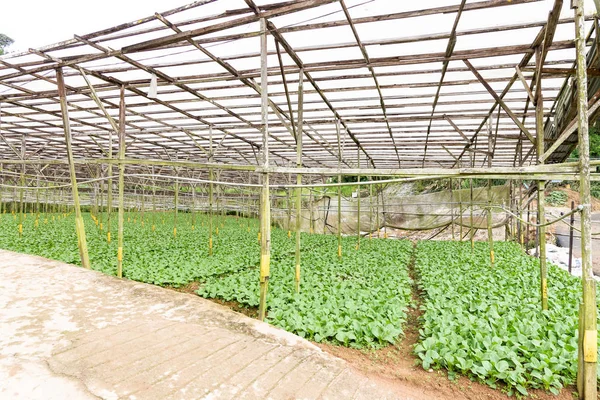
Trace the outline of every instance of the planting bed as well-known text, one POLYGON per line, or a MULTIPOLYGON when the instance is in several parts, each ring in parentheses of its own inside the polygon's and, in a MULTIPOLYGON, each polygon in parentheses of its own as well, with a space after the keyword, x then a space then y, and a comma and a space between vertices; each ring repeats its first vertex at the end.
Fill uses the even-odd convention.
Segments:
POLYGON ((460 373, 494 386, 501 381, 510 392, 527 393, 527 388, 543 388, 556 393, 565 385, 574 383, 577 366, 577 312, 581 291, 581 281, 553 265, 549 265, 549 310, 542 312, 540 304, 539 263, 537 259, 524 255, 518 244, 502 242, 495 244, 496 256, 494 269, 489 267, 489 248, 486 243, 476 243, 473 252, 468 242, 418 242, 415 267, 419 277, 419 286, 424 294, 424 310, 420 342, 415 348, 424 368, 446 368, 451 374, 460 373))
MULTIPOLYGON (((580 281, 554 266, 549 265, 549 311, 540 311, 539 261, 526 255, 514 243, 496 243, 496 266, 490 269, 487 243, 476 243, 473 251, 469 242, 424 241, 417 244, 398 240, 363 240, 358 251, 355 237, 343 238, 343 258, 337 257, 337 237, 330 235, 302 234, 302 277, 300 294, 295 292, 294 273, 294 236, 273 228, 267 321, 310 340, 362 349, 375 349, 398 343, 403 337, 409 307, 416 305, 409 270, 414 262, 414 276, 421 295, 421 317, 408 328, 419 332, 414 351, 416 358, 424 369, 448 370, 450 376, 463 375, 509 393, 525 395, 528 389, 542 389, 557 393, 576 379, 577 309, 581 294, 580 281)), ((232 217, 214 217, 213 256, 208 255, 208 216, 195 215, 195 226, 189 213, 178 213, 177 236, 173 235, 173 213, 146 213, 143 219, 139 213, 125 213, 124 278, 171 287, 192 287, 198 295, 240 308, 255 308, 259 303, 259 264, 258 221, 232 217)), ((0 219, 0 248, 37 255, 77 264, 79 259, 73 215, 41 214, 35 227, 35 216, 30 214, 24 221, 23 236, 19 237, 16 215, 3 214, 0 219)), ((91 263, 93 268, 111 275, 116 275, 116 213, 113 222, 113 240, 108 244, 105 230, 88 214, 84 214, 91 263)))
MULTIPOLYGON (((343 259, 338 259, 336 238, 332 236, 302 234, 302 281, 300 294, 295 294, 294 273, 294 236, 288 237, 286 230, 272 229, 271 271, 268 302, 268 322, 312 340, 333 342, 355 347, 377 347, 399 340, 410 299, 411 285, 407 268, 413 247, 409 241, 364 241, 359 252, 355 248, 355 238, 343 238, 343 259)), ((208 255, 208 222, 206 216, 197 216, 193 230, 191 214, 179 213, 176 238, 173 234, 171 213, 145 214, 143 226, 138 212, 125 215, 123 277, 159 285, 181 286, 193 282, 199 283, 198 295, 208 298, 216 298, 251 307, 258 305, 259 287, 258 282, 260 249, 257 237, 258 221, 232 217, 215 218, 212 256, 208 255)), ((15 216, 5 215, 0 219, 0 248, 47 257, 79 265, 79 256, 73 216, 56 215, 41 215, 36 229, 33 214, 25 219, 23 236, 19 238, 15 216)), ((116 217, 113 223, 112 243, 107 243, 105 231, 101 231, 88 214, 84 214, 91 267, 111 275, 116 275, 116 217)))

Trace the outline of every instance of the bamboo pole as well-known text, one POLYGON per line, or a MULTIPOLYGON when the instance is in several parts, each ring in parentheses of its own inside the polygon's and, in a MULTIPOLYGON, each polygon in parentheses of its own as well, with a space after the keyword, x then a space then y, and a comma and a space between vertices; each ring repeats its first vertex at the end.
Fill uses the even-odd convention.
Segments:
MULTIPOLYGON (((493 220, 491 204, 492 206, 492 180, 488 178, 487 187, 487 201, 488 205, 487 216, 487 226, 489 247, 490 261, 490 265, 493 269, 494 265, 495 257, 494 251, 493 230, 492 226, 493 220)), ((492 119, 488 118, 488 155, 487 157, 488 167, 492 167, 492 156, 493 142, 491 120, 492 119)))
MULTIPOLYGON (((546 245, 545 208, 545 188, 546 182, 541 179, 538 183, 538 222, 539 226, 538 231, 539 254, 540 268, 540 290, 542 310, 548 310, 547 275, 546 245)), ((538 79, 535 91, 536 131, 536 147, 538 158, 538 165, 544 164, 542 157, 545 149, 544 144, 544 122, 543 98, 541 84, 541 79, 538 79)), ((541 68, 540 63, 543 61, 541 55, 541 48, 537 47, 535 52, 537 68, 541 68)))
MULTIPOLYGON (((342 196, 341 187, 342 177, 341 172, 338 176, 338 182, 341 186, 338 186, 337 195, 337 236, 338 248, 337 255, 338 253, 338 258, 342 259, 342 250, 341 227, 341 194, 342 196)), ((341 170, 341 162, 342 158, 341 147, 341 139, 340 124, 339 120, 336 120, 336 131, 338 147, 338 169, 341 170)))
MULTIPOLYGON (((470 234, 471 249, 473 252, 474 248, 474 226, 473 203, 473 179, 469 178, 470 200, 470 230, 469 234, 470 234)), ((471 166, 475 165, 474 164, 474 154, 470 152, 470 156, 471 166)))
POLYGON ((579 397, 586 400, 597 399, 597 319, 596 286, 593 274, 592 257, 591 210, 589 137, 587 112, 588 111, 587 74, 583 0, 572 0, 575 15, 577 67, 576 73, 577 85, 578 125, 580 184, 581 218, 582 277, 583 295, 583 342, 578 354, 583 360, 583 370, 578 370, 578 375, 582 375, 583 385, 579 397))
MULTIPOLYGON (((301 246, 301 231, 302 203, 301 199, 302 193, 302 188, 300 187, 296 189, 296 228, 295 257, 295 285, 296 293, 299 293, 300 288, 301 270, 301 256, 300 252, 301 246)), ((302 165, 302 153, 303 139, 302 135, 303 129, 303 70, 301 69, 299 73, 298 94, 298 103, 297 126, 295 130, 296 134, 296 166, 301 169, 302 165)), ((297 185, 302 185, 302 175, 297 173, 296 178, 297 185)))
MULTIPOLYGON (((119 204, 118 213, 118 242, 117 265, 117 277, 122 278, 123 245, 124 209, 124 176, 125 164, 119 164, 118 193, 118 200, 119 204)), ((125 149, 126 145, 125 140, 125 88, 121 84, 120 91, 119 118, 118 145, 118 156, 119 160, 123 160, 125 156, 125 149)))
MULTIPOLYGON (((154 179, 153 177, 152 188, 152 212, 153 210, 152 217, 152 229, 153 233, 155 231, 156 219, 156 182, 155 184, 154 179)), ((154 166, 152 166, 152 173, 154 176, 154 166)))
MULTIPOLYGON (((262 172, 261 211, 260 219, 261 227, 261 244, 260 271, 260 288, 259 311, 259 320, 264 321, 266 313, 266 304, 270 271, 270 248, 271 242, 270 221, 271 217, 269 189, 269 172, 262 172)), ((268 110, 268 92, 267 59, 267 33, 266 18, 260 18, 261 70, 261 111, 262 133, 262 163, 264 168, 268 168, 269 164, 269 151, 268 110)))
POLYGON ((89 259, 85 229, 80 207, 79 195, 75 170, 75 165, 73 161, 73 152, 71 142, 72 141, 66 94, 65 86, 62 68, 56 69, 56 76, 60 101, 63 123, 63 127, 65 135, 65 142, 67 149, 67 156, 69 160, 69 168, 75 212, 76 227, 76 231, 78 239, 78 244, 82 266, 89 269, 91 267, 89 259))
MULTIPOLYGON (((373 239, 372 238, 373 226, 373 186, 375 185, 369 185, 369 240, 373 239)), ((369 178, 372 179, 372 177, 369 178)))
POLYGON ((463 219, 463 215, 464 209, 463 211, 462 194, 462 180, 458 178, 458 186, 459 206, 460 219, 459 234, 459 241, 463 242, 463 223, 464 225, 463 219))
POLYGON ((453 181, 451 178, 448 180, 450 195, 451 216, 451 238, 453 242, 455 239, 455 233, 454 212, 454 206, 453 185, 453 181))
POLYGON ((175 180, 174 201, 174 209, 173 230, 173 235, 175 239, 177 236, 177 220, 178 216, 179 200, 179 180, 177 179, 175 180))
MULTIPOLYGON (((18 232, 20 238, 23 234, 24 207, 24 192, 25 180, 26 166, 24 163, 21 169, 20 180, 20 184, 21 188, 19 190, 19 211, 18 232)), ((23 134, 21 144, 21 158, 25 160, 26 138, 23 134)))
MULTIPOLYGON (((361 232, 361 201, 360 184, 357 187, 357 239, 356 250, 360 250, 361 232)), ((357 147, 357 165, 360 169, 360 148, 357 147)), ((361 183, 360 182, 361 177, 359 174, 357 177, 357 182, 361 183)))
MULTIPOLYGON (((213 229, 214 231, 213 222, 213 195, 214 191, 213 186, 214 175, 212 166, 209 170, 209 232, 209 239, 208 248, 209 256, 212 256, 213 252, 213 229)), ((213 153, 212 132, 212 127, 209 126, 209 148, 210 160, 211 162, 214 155, 213 153)))

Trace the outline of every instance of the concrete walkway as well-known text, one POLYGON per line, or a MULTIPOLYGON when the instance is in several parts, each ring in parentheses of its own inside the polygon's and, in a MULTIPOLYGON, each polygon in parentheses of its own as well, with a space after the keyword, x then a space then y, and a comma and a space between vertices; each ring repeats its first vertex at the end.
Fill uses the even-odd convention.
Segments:
POLYGON ((0 251, 0 399, 201 399, 316 399, 417 399, 409 392, 401 393, 356 372, 344 361, 327 354, 303 339, 237 313, 202 298, 131 281, 121 280, 77 267, 37 257, 0 251))

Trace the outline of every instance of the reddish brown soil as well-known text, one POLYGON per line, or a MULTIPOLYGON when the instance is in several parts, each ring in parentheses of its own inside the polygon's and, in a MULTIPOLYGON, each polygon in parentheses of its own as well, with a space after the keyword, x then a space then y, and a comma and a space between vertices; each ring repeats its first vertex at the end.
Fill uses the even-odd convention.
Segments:
MULTIPOLYGON (((449 379, 444 371, 424 370, 421 366, 419 358, 413 354, 412 350, 419 340, 419 318, 422 313, 420 309, 420 294, 414 285, 412 298, 416 308, 409 308, 407 321, 405 325, 405 336, 399 344, 375 350, 360 350, 327 344, 316 343, 321 349, 345 360, 358 370, 372 378, 394 389, 400 394, 413 393, 418 399, 461 400, 497 400, 510 398, 499 389, 495 389, 462 376, 458 377, 453 381, 449 379)), ((573 387, 563 389, 558 396, 538 390, 528 390, 532 399, 572 400, 578 398, 573 387)), ((416 282, 413 264, 410 268, 411 279, 416 282)))

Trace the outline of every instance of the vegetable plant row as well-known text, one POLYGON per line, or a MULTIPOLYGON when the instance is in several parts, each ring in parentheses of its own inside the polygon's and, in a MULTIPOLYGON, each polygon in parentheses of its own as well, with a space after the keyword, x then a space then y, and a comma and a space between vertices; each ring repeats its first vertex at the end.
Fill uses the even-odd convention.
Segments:
MULTIPOLYGON (((271 276, 269 281, 268 322, 315 341, 326 341, 356 347, 375 347, 400 340, 410 298, 411 284, 407 269, 413 247, 409 241, 375 240, 363 241, 360 250, 355 249, 356 238, 343 238, 343 259, 338 259, 336 237, 326 235, 302 234, 302 280, 300 294, 295 294, 294 273, 294 237, 279 229, 272 229, 271 276)), ((218 298, 252 307, 259 305, 259 264, 258 221, 232 217, 215 217, 213 237, 213 256, 208 255, 208 216, 198 215, 193 228, 191 214, 179 213, 177 221, 177 235, 173 235, 173 215, 169 213, 145 213, 143 225, 140 213, 125 213, 123 276, 129 279, 160 285, 181 286, 195 281, 200 284, 198 294, 207 298, 218 298)), ((73 215, 52 214, 40 215, 36 228, 34 215, 29 215, 24 222, 23 236, 19 237, 15 215, 5 214, 0 217, 0 248, 47 257, 75 264, 80 264, 73 215)), ((84 215, 91 267, 108 274, 116 275, 116 212, 113 221, 112 243, 107 242, 106 232, 88 214, 84 215)))
POLYGON ((489 249, 487 243, 476 243, 473 252, 468 242, 418 242, 415 267, 420 279, 418 284, 424 295, 423 325, 420 332, 421 340, 415 349, 425 368, 447 368, 451 374, 461 373, 495 387, 500 381, 509 392, 525 395, 528 388, 543 388, 556 394, 563 385, 574 383, 577 367, 578 304, 581 297, 581 281, 555 266, 549 264, 549 311, 541 311, 541 303, 538 260, 523 254, 518 245, 508 242, 495 243, 496 257, 494 269, 489 266, 489 249))

